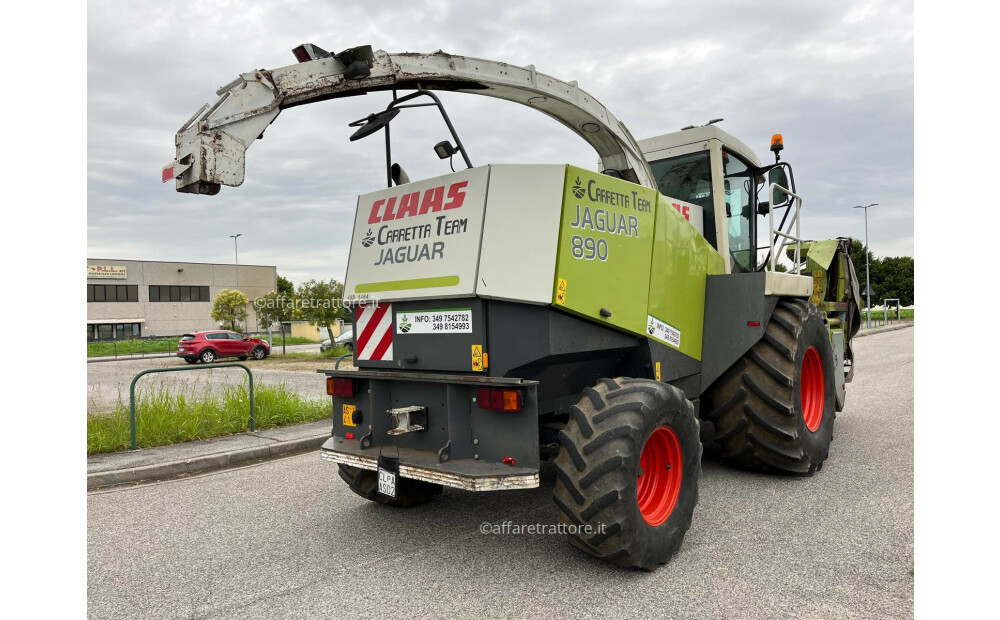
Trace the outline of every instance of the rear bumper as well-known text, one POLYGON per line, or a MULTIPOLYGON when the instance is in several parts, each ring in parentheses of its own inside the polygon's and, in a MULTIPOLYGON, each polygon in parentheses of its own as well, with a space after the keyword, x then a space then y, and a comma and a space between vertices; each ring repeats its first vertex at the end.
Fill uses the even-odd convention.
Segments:
POLYGON ((532 488, 539 486, 539 464, 537 382, 513 378, 497 378, 479 375, 457 375, 374 370, 362 371, 320 370, 329 377, 353 380, 353 396, 332 397, 333 413, 332 436, 321 449, 323 460, 376 471, 379 453, 399 458, 400 476, 460 489, 478 491, 532 488), (521 395, 521 410, 498 411, 481 408, 477 398, 477 390, 484 387, 518 391, 521 395), (420 410, 420 421, 410 430, 401 432, 391 417, 410 407, 420 410))
MULTIPOLYGON (((477 460, 462 460, 439 463, 435 453, 408 449, 399 449, 399 475, 403 477, 469 491, 491 491, 535 488, 539 486, 539 475, 537 469, 514 467, 477 460)), ((334 463, 371 470, 377 470, 377 454, 371 454, 371 450, 362 451, 358 442, 331 436, 323 445, 320 452, 322 460, 334 463)), ((383 452, 390 456, 396 456, 396 449, 388 448, 383 452)))

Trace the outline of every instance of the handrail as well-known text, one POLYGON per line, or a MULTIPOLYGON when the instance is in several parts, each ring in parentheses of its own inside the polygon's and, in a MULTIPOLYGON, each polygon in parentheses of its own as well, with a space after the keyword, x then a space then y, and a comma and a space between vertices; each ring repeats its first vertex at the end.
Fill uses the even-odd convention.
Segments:
POLYGON ((138 379, 144 375, 148 374, 168 372, 200 370, 215 368, 239 367, 247 372, 249 379, 250 411, 250 431, 255 433, 255 417, 253 376, 250 368, 242 364, 236 363, 223 363, 210 366, 172 367, 166 368, 147 369, 135 375, 130 386, 130 395, 131 451, 136 451, 136 423, 135 400, 135 386, 138 379))
MULTIPOLYGON (((795 241, 795 256, 792 274, 799 274, 800 264, 800 253, 802 240, 800 229, 800 212, 803 202, 803 198, 776 183, 771 183, 769 187, 769 197, 768 212, 770 237, 769 238, 770 270, 774 272, 778 257, 785 247, 795 241), (775 231, 774 220, 774 192, 776 188, 795 199, 793 216, 792 220, 787 223, 789 232, 794 224, 795 230, 794 236, 787 232, 780 230, 775 231)), ((793 208, 791 203, 788 208, 793 208)))

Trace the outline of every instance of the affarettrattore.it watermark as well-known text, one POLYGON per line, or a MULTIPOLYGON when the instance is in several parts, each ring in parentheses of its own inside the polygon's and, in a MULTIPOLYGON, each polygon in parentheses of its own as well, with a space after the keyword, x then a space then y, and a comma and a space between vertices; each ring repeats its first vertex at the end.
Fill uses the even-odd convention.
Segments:
POLYGON ((600 523, 595 525, 587 524, 576 525, 572 524, 547 524, 541 523, 521 524, 510 521, 498 523, 482 522, 479 527, 480 534, 507 535, 594 535, 606 532, 606 524, 600 523))

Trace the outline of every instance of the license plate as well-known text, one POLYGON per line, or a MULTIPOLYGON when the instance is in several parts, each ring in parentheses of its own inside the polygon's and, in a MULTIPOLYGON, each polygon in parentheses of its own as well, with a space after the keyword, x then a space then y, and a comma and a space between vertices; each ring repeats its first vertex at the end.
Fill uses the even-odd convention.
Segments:
POLYGON ((356 406, 344 404, 342 407, 342 421, 345 426, 355 427, 356 425, 354 421, 354 414, 356 410, 356 406))
POLYGON ((387 470, 379 467, 377 472, 378 474, 378 485, 377 489, 378 493, 389 497, 395 499, 397 486, 398 472, 387 470))

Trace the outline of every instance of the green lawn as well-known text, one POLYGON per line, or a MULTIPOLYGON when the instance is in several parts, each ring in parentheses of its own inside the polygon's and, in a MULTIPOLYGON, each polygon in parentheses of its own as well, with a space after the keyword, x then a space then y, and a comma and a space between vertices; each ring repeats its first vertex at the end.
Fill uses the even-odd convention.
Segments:
MULTIPOLYGON (((199 396, 186 393, 172 393, 163 386, 140 392, 136 406, 137 447, 143 448, 178 443, 236 433, 249 430, 249 396, 247 385, 221 385, 221 393, 199 396)), ((255 386, 255 425, 257 429, 319 420, 331 417, 331 403, 327 398, 305 399, 281 386, 255 386)), ((112 411, 91 411, 87 416, 87 454, 92 454, 130 449, 130 412, 128 404, 120 400, 112 411)))
MULTIPOLYGON (((871 317, 873 321, 883 321, 887 315, 889 321, 897 321, 897 316, 894 308, 889 308, 887 312, 882 310, 876 309, 872 310, 871 317)), ((914 309, 900 309, 900 319, 903 321, 914 321, 914 309)), ((866 310, 862 309, 861 311, 863 320, 866 315, 866 310)))
MULTIPOLYGON (((312 344, 319 344, 320 340, 314 340, 303 337, 285 337, 285 345, 312 344)), ((272 334, 272 347, 281 347, 282 341, 280 334, 276 335, 272 334)), ((266 334, 262 335, 254 336, 266 341, 267 339, 266 334)))
POLYGON ((171 352, 176 351, 178 339, 172 337, 171 339, 131 340, 92 342, 87 343, 87 357, 100 356, 126 355, 171 352))

